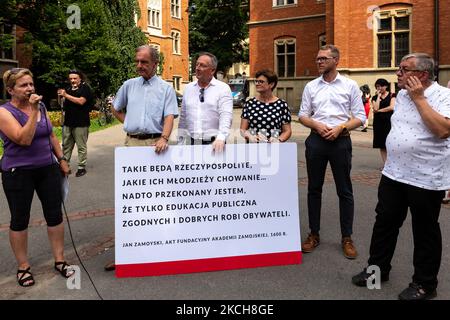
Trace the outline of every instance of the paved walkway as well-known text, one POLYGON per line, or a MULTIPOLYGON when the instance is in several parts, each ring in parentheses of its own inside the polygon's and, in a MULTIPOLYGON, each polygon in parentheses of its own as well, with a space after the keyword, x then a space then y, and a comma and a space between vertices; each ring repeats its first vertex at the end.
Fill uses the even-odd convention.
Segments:
MULTIPOLYGON (((375 213, 377 187, 380 176, 380 157, 378 151, 371 148, 372 132, 352 132, 354 150, 352 175, 355 193, 355 240, 361 256, 353 262, 342 257, 339 246, 340 236, 337 209, 338 205, 332 175, 327 171, 323 202, 321 245, 313 254, 304 255, 302 265, 250 269, 156 277, 116 279, 113 273, 103 272, 104 264, 113 259, 114 223, 114 160, 113 155, 114 147, 123 145, 124 135, 121 125, 90 134, 88 145, 89 155, 86 177, 75 178, 73 174, 69 180, 70 194, 65 206, 67 210, 74 240, 80 256, 102 296, 106 299, 347 299, 396 299, 397 294, 409 283, 412 270, 412 239, 409 217, 402 230, 393 264, 391 279, 380 291, 353 287, 350 282, 351 276, 365 266, 375 213)), ((0 189, 0 299, 98 299, 85 272, 82 272, 81 290, 67 290, 66 281, 53 271, 53 264, 39 202, 34 200, 29 231, 29 254, 36 283, 34 287, 26 289, 18 286, 15 280, 15 260, 9 247, 8 232, 9 212, 3 192, 0 189)), ((309 130, 294 122, 292 141, 298 142, 299 187, 302 237, 307 234, 306 187, 307 180, 304 157, 304 142, 309 130)), ((438 294, 438 299, 450 299, 450 272, 449 223, 450 205, 445 205, 440 213, 444 247, 438 294)), ((78 264, 70 239, 66 223, 66 249, 68 261, 78 264)), ((239 140, 238 130, 240 109, 235 109, 233 139, 239 140)), ((76 154, 72 160, 72 167, 76 167, 76 154)))

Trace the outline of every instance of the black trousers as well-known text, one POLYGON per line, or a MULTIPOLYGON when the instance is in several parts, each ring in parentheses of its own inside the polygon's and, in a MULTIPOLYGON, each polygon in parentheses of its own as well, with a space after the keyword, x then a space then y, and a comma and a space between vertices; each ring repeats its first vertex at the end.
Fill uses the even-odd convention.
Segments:
POLYGON ((311 133, 305 141, 306 151, 305 150, 308 178, 308 203, 309 225, 311 232, 315 233, 319 233, 320 227, 320 223, 322 196, 322 191, 327 165, 329 161, 333 175, 339 200, 340 223, 342 236, 351 236, 353 232, 352 230, 354 213, 354 204, 352 184, 350 176, 352 152, 352 145, 350 136, 340 137, 333 141, 326 140, 316 133, 311 133))
POLYGON ((423 189, 392 180, 382 175, 378 191, 378 203, 376 207, 376 220, 374 225, 370 248, 370 257, 368 261, 369 265, 377 265, 380 269, 382 274, 388 274, 391 269, 391 262, 396 246, 399 231, 406 217, 409 208, 411 213, 414 244, 413 264, 414 268, 413 282, 420 284, 427 290, 434 290, 438 285, 437 277, 441 263, 442 245, 440 226, 438 221, 440 212, 441 204, 445 191, 436 191, 423 189))
POLYGON ((10 230, 15 231, 22 231, 27 229, 30 217, 30 212, 35 190, 41 202, 43 211, 47 226, 52 227, 56 226, 63 222, 61 204, 62 204, 61 187, 61 172, 58 164, 53 164, 48 166, 34 169, 22 169, 18 168, 13 171, 3 172, 2 177, 3 188, 7 199, 11 214, 10 230))

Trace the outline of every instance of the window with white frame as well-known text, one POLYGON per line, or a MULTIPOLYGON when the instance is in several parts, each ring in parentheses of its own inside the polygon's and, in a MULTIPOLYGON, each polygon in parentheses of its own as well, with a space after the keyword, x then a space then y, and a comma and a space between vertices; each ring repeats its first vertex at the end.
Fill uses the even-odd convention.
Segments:
POLYGON ((410 21, 411 15, 409 10, 402 9, 402 10, 383 11, 378 13, 375 20, 375 27, 377 48, 376 52, 377 58, 377 65, 379 68, 388 67, 395 67, 399 65, 402 57, 410 53, 410 21))
MULTIPOLYGON (((0 23, 0 37, 4 38, 5 42, 8 37, 12 38, 10 39, 12 40, 15 35, 15 26, 10 24, 2 23, 0 23)), ((0 59, 5 59, 14 60, 15 58, 15 41, 12 41, 12 45, 7 48, 1 47, 0 45, 0 59)))
POLYGON ((173 46, 173 53, 178 54, 182 53, 181 52, 180 47, 180 32, 178 31, 173 30, 171 33, 172 40, 173 46))
POLYGON ((163 59, 161 55, 162 55, 160 48, 160 45, 155 43, 151 43, 148 45, 152 48, 156 49, 157 51, 160 55, 160 61, 158 63, 156 74, 161 75, 163 70, 163 59))
POLYGON ((153 44, 155 43, 149 45, 149 46, 155 49, 159 52, 160 52, 160 45, 158 44, 153 44))
POLYGON ((177 18, 181 18, 181 6, 180 4, 181 0, 171 0, 171 16, 177 18))
POLYGON ((281 40, 275 40, 275 68, 279 77, 295 77, 296 61, 296 39, 283 39, 281 40))
POLYGON ((159 28, 161 27, 161 23, 160 21, 161 15, 160 10, 154 9, 148 9, 148 26, 151 27, 155 28, 159 28))
POLYGON ((322 34, 320 34, 318 39, 319 49, 327 44, 326 41, 326 34, 324 33, 322 34))
POLYGON ((290 5, 297 4, 297 0, 273 0, 273 7, 284 6, 290 5))
POLYGON ((180 91, 181 85, 181 77, 179 76, 173 76, 173 87, 176 91, 180 91))

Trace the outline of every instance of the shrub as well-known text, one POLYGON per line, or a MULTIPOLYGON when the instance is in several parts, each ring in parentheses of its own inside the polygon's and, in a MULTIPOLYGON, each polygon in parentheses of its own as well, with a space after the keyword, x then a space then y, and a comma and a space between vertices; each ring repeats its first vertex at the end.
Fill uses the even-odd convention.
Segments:
MULTIPOLYGON (((50 118, 53 127, 60 127, 62 124, 62 115, 61 111, 48 111, 48 114, 50 118)), ((99 117, 99 112, 95 110, 90 112, 89 116, 91 120, 96 119, 99 117)))

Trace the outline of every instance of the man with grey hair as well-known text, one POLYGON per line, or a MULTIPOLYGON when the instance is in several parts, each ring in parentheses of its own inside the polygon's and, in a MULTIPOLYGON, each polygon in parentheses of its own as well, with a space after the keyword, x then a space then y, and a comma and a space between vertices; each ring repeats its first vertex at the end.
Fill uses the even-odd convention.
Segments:
POLYGON ((366 119, 359 88, 356 82, 339 74, 337 68, 339 61, 339 49, 333 45, 327 45, 319 49, 316 59, 318 70, 321 76, 307 84, 303 92, 302 101, 299 113, 299 121, 305 126, 311 129, 311 133, 305 141, 306 149, 305 153, 308 177, 308 210, 310 233, 302 245, 302 252, 311 253, 320 243, 319 231, 321 210, 322 190, 327 166, 329 161, 331 167, 339 200, 339 208, 341 232, 341 245, 344 256, 349 259, 356 259, 357 251, 351 237, 353 230, 354 202, 351 176, 352 142, 350 136, 350 131, 364 124, 366 119))
POLYGON ((175 90, 168 83, 157 76, 156 73, 159 61, 159 54, 157 50, 147 45, 137 48, 135 61, 137 70, 139 77, 127 80, 118 91, 113 102, 113 113, 120 122, 124 123, 124 130, 127 134, 125 146, 155 146, 155 150, 158 154, 168 148, 168 142, 173 126, 174 119, 178 116, 178 109, 175 90))
MULTIPOLYGON (((157 154, 161 153, 167 149, 170 135, 172 131, 174 119, 178 116, 178 107, 174 88, 155 74, 159 63, 159 54, 157 50, 147 45, 137 48, 135 60, 137 72, 139 77, 130 79, 125 82, 118 91, 113 102, 113 107, 112 111, 116 118, 124 124, 123 128, 126 133, 125 146, 154 146, 157 154)), ((110 271, 115 269, 115 265, 113 261, 105 266, 105 271, 110 271)))
MULTIPOLYGON (((399 294, 398 298, 402 300, 421 300, 435 298, 438 282, 437 277, 441 262, 442 242, 440 227, 438 222, 441 204, 445 192, 450 186, 450 90, 434 82, 434 61, 428 54, 414 53, 404 56, 397 71, 398 84, 401 89, 398 94, 391 122, 392 127, 386 141, 387 159, 379 185, 378 196, 378 203, 375 210, 377 214, 371 241, 368 266, 379 266, 381 282, 388 280, 399 231, 407 215, 408 207, 411 213, 414 244, 414 274, 408 287, 399 294)), ((365 269, 351 279, 356 286, 366 286, 368 279, 374 277, 365 269)))
POLYGON ((212 149, 217 152, 222 152, 231 127, 233 103, 231 89, 227 84, 216 79, 214 75, 217 69, 218 62, 216 57, 212 54, 207 52, 201 52, 197 59, 195 72, 197 80, 187 85, 184 92, 180 115, 179 128, 179 144, 212 144, 212 149))

